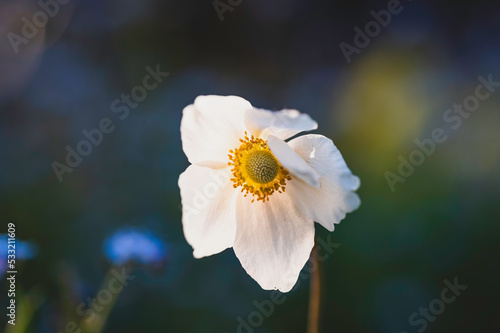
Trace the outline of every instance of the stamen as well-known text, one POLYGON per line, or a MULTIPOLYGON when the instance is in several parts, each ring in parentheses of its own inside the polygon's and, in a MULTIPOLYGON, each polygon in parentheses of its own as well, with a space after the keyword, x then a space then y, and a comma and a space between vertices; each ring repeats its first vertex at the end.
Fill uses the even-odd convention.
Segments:
POLYGON ((256 197, 263 202, 269 201, 269 197, 276 191, 281 194, 285 191, 286 181, 293 179, 289 176, 289 172, 281 166, 268 147, 266 142, 260 138, 256 138, 252 135, 249 139, 246 131, 244 139, 240 139, 241 144, 238 148, 229 151, 229 160, 228 165, 233 165, 232 172, 234 178, 231 178, 234 188, 241 187, 241 192, 244 192, 245 198, 250 192, 254 198, 250 201, 253 203, 256 197))

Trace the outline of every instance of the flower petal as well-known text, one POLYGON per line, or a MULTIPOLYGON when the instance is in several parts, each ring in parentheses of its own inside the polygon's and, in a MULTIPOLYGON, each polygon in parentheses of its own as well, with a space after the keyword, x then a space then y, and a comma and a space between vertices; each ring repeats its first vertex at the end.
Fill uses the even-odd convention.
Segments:
POLYGON ((199 258, 218 253, 229 247, 233 246, 236 229, 236 222, 235 203, 237 191, 233 188, 230 178, 230 172, 228 168, 215 170, 210 168, 197 165, 191 165, 179 177, 179 184, 182 202, 182 220, 184 233, 188 242, 194 249, 194 257, 199 258))
POLYGON ((265 140, 271 134, 283 140, 293 136, 303 131, 308 131, 317 129, 318 125, 315 121, 311 119, 309 115, 301 113, 298 110, 286 109, 276 112, 260 109, 253 108, 253 109, 246 111, 244 117, 246 126, 252 134, 265 140))
POLYGON ((346 213, 351 212, 358 208, 360 204, 360 200, 355 191, 359 188, 360 184, 359 178, 351 173, 342 156, 331 140, 321 135, 304 135, 288 142, 289 146, 299 155, 313 168, 320 174, 320 188, 313 188, 303 182, 294 180, 287 182, 286 193, 293 197, 308 217, 319 223, 330 231, 334 231, 334 224, 338 223, 345 217, 346 213))
POLYGON ((213 96, 200 96, 195 99, 194 104, 187 106, 183 111, 183 115, 181 123, 181 134, 183 150, 191 163, 201 162, 207 160, 226 162, 228 161, 228 150, 236 148, 240 145, 239 138, 244 137, 245 128, 243 119, 245 111, 252 108, 251 104, 244 99, 236 96, 213 96))
POLYGON ((269 135, 267 142, 268 146, 283 167, 284 167, 289 171, 291 175, 297 177, 311 186, 315 187, 319 187, 320 181, 319 183, 320 174, 313 168, 298 154, 286 143, 273 135, 269 135))
POLYGON ((314 242, 314 222, 299 211, 294 204, 292 200, 286 193, 272 195, 268 202, 251 203, 251 198, 238 195, 237 202, 237 236, 233 246, 236 255, 247 273, 258 282, 264 290, 277 289, 283 292, 288 292, 296 283, 300 272, 309 258, 314 242))

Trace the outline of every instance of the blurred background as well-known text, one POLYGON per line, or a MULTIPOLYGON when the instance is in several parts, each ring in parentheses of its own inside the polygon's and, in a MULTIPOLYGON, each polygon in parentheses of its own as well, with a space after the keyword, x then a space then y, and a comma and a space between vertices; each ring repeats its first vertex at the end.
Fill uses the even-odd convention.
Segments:
MULTIPOLYGON (((318 131, 334 140, 354 174, 361 177, 361 208, 347 217, 330 236, 340 246, 324 263, 323 332, 500 332, 499 280, 500 230, 500 86, 473 111, 450 122, 446 111, 475 94, 479 76, 500 82, 500 5, 492 1, 402 1, 389 23, 356 42, 356 26, 363 32, 375 13, 388 9, 388 1, 224 0, 189 1, 69 0, 52 1, 2 0, 0 6, 0 210, 2 249, 0 309, 8 305, 5 271, 7 223, 15 223, 18 246, 16 293, 17 307, 16 326, 6 324, 4 309, 0 318, 0 332, 305 332, 307 323, 308 278, 286 295, 286 300, 256 326, 244 327, 258 303, 271 298, 244 271, 231 248, 216 256, 195 260, 182 232, 178 176, 189 164, 181 148, 179 129, 182 109, 201 94, 240 95, 255 106, 275 110, 291 107, 310 114, 319 124, 318 131), (448 137, 403 181, 390 188, 386 172, 397 175, 401 159, 406 159, 439 127, 448 137), (440 297, 446 279, 469 287, 435 316, 417 324, 409 322, 411 315, 440 297), (114 127, 90 148, 78 144, 107 117, 114 127), (111 293, 104 287, 116 273, 131 277, 119 291, 111 293), (144 76, 159 68, 164 73, 153 90, 142 89, 144 76), (72 167, 67 166, 67 149, 91 151, 72 167), (126 104, 121 97, 133 92, 141 102, 126 104), (342 42, 356 48, 347 58, 342 50, 342 42)), ((326 239, 329 233, 317 225, 317 236, 326 239)))

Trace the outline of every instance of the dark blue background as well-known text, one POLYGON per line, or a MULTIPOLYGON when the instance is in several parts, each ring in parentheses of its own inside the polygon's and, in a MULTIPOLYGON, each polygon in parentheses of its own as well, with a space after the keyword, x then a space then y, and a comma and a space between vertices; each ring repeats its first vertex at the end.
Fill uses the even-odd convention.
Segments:
MULTIPOLYGON (((33 303, 34 310, 23 320, 28 332, 62 332, 64 323, 75 317, 75 306, 88 297, 95 297, 110 265, 103 252, 103 241, 120 228, 134 226, 149 230, 169 245, 166 262, 157 266, 140 265, 132 269, 137 278, 119 294, 104 332, 236 332, 239 317, 246 318, 256 309, 254 303, 269 299, 271 292, 263 290, 245 273, 231 249, 215 256, 195 261, 182 233, 178 176, 189 165, 181 149, 179 128, 182 109, 201 94, 240 95, 258 107, 270 109, 294 108, 310 114, 319 124, 318 132, 333 138, 354 174, 361 177, 361 207, 337 227, 331 238, 341 245, 325 263, 323 332, 417 332, 407 318, 440 296, 445 280, 457 279, 469 288, 426 328, 426 332, 498 332, 500 327, 498 299, 499 253, 500 92, 495 92, 455 130, 442 118, 447 109, 474 93, 480 75, 500 81, 500 8, 496 2, 402 1, 402 11, 348 63, 339 46, 342 42, 354 44, 354 26, 362 28, 373 19, 369 11, 387 9, 387 1, 244 0, 220 20, 211 1, 95 0, 71 1, 15 54, 7 36, 9 32, 21 33, 23 16, 30 17, 41 8, 33 1, 0 1, 0 220, 16 222, 18 238, 38 244, 37 258, 25 262, 17 284, 33 303), (97 128, 102 118, 110 118, 116 128, 59 183, 51 165, 55 161, 64 163, 67 144, 74 149, 83 138, 82 131, 97 128), (444 128, 448 138, 392 193, 383 174, 397 171, 400 155, 406 159, 417 147, 413 141, 429 138, 434 128, 444 128), (112 102, 142 82, 148 65, 171 74, 122 120, 111 109, 112 102)), ((305 332, 307 319, 308 280, 293 290, 255 332, 305 332)), ((316 235, 326 239, 328 232, 318 226, 316 235)), ((2 291, 1 308, 8 300, 2 291)))

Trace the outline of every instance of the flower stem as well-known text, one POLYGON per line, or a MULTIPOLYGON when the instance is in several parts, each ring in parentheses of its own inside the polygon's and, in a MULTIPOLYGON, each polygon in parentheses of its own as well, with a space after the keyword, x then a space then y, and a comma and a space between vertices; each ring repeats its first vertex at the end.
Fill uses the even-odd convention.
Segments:
POLYGON ((88 318, 90 320, 82 320, 80 325, 82 333, 101 333, 104 329, 109 316, 113 308, 120 293, 122 292, 123 288, 119 288, 116 292, 111 293, 109 289, 110 284, 111 280, 115 278, 112 272, 115 271, 121 271, 122 268, 128 271, 129 273, 130 267, 126 266, 112 266, 108 271, 105 276, 98 294, 102 291, 108 291, 109 294, 112 295, 111 299, 105 304, 99 305, 98 310, 93 312, 93 316, 88 318))
POLYGON ((310 261, 311 259, 311 269, 310 286, 309 309, 308 329, 307 333, 319 333, 321 312, 320 313, 321 301, 321 296, 322 278, 323 272, 322 261, 318 259, 318 245, 315 245, 312 251, 310 261))

